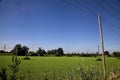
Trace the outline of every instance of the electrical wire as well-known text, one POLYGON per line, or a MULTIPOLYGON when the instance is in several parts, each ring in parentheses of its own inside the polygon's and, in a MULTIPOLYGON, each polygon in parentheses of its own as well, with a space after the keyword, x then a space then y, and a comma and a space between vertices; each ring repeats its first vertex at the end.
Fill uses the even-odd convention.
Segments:
POLYGON ((91 16, 94 16, 95 18, 96 14, 93 10, 92 10, 79 2, 75 0, 72 1, 72 2, 69 0, 70 1, 66 0, 61 0, 67 4, 79 9, 84 12, 87 12, 85 13, 91 16), (80 5, 77 5, 78 4, 80 5), (84 8, 84 9, 83 10, 83 8, 84 8))
POLYGON ((96 12, 92 10, 92 9, 87 6, 83 4, 78 0, 74 0, 78 3, 79 3, 80 6, 82 6, 87 9, 91 12, 93 16, 96 16, 96 12))
MULTIPOLYGON (((80 9, 85 12, 88 11, 89 13, 93 13, 92 14, 88 14, 95 17, 96 13, 95 11, 84 4, 77 0, 74 1, 74 4, 68 1, 64 0, 64 2, 66 2, 68 4, 74 6, 72 7, 76 7, 80 9), (87 10, 85 10, 81 7, 83 7, 87 10), (77 5, 75 4, 79 4, 79 6, 77 5)), ((117 31, 115 31, 119 29, 114 30, 116 29, 114 28, 119 28, 120 29, 119 27, 112 27, 117 25, 112 24, 114 23, 112 22, 106 18, 103 19, 105 25, 111 30, 114 34, 120 38, 119 32, 118 34, 117 31), (108 24, 108 22, 109 22, 109 23, 108 24), (108 26, 109 26, 110 27, 108 27, 108 26)), ((97 1, 96 3, 102 7, 100 8, 103 8, 105 10, 111 12, 103 6, 101 6, 97 1)))
MULTIPOLYGON (((109 12, 108 16, 109 15, 111 16, 115 15, 114 12, 112 12, 106 8, 101 4, 95 0, 93 1, 98 5, 100 9, 104 9, 107 13, 109 12), (111 15, 111 13, 112 13, 112 14, 111 15)), ((114 18, 118 20, 118 17, 114 16, 114 18)))
POLYGON ((108 5, 112 10, 112 12, 119 16, 120 18, 120 14, 119 13, 108 0, 106 0, 106 1, 108 5))
POLYGON ((109 30, 111 30, 120 40, 120 34, 117 33, 116 30, 114 30, 112 26, 108 23, 104 22, 104 23, 109 30))

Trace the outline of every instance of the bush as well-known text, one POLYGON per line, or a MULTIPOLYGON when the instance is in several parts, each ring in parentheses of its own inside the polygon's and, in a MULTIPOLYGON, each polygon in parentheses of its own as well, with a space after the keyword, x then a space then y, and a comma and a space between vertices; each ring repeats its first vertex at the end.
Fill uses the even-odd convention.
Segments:
POLYGON ((19 80, 25 80, 25 76, 23 75, 22 74, 19 78, 21 79, 19 80))
POLYGON ((79 65, 76 70, 77 74, 79 75, 79 79, 82 80, 101 80, 101 74, 99 68, 95 66, 90 66, 85 69, 79 65))
POLYGON ((31 53, 31 56, 38 56, 38 54, 36 53, 31 53))
POLYGON ((63 56, 57 53, 54 55, 60 57, 58 56, 63 56))
POLYGON ((96 61, 102 61, 102 59, 101 58, 97 58, 96 61))
POLYGON ((21 62, 19 57, 18 59, 16 55, 13 55, 12 58, 12 64, 8 65, 11 71, 12 71, 12 75, 10 76, 10 80, 17 80, 17 74, 19 70, 19 66, 21 62))
POLYGON ((2 68, 0 74, 0 76, 1 80, 7 80, 6 68, 2 68))
POLYGON ((70 54, 66 54, 67 57, 72 57, 74 55, 70 54))
POLYGON ((109 75, 108 80, 120 80, 120 67, 119 66, 115 66, 117 67, 114 67, 112 71, 110 77, 109 75))
POLYGON ((24 59, 23 57, 23 60, 30 60, 30 59, 27 55, 24 59))
POLYGON ((117 59, 120 59, 120 57, 117 57, 117 59))

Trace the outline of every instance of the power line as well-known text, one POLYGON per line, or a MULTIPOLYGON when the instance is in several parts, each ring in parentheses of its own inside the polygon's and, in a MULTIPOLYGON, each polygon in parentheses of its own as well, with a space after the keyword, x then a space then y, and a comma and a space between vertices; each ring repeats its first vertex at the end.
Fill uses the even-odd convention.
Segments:
POLYGON ((72 1, 72 2, 71 1, 67 1, 67 0, 61 0, 67 4, 69 5, 72 5, 73 7, 80 9, 81 11, 86 12, 88 15, 93 16, 95 17, 96 16, 96 13, 91 9, 83 4, 81 4, 80 2, 75 0, 75 1, 72 1), (77 5, 78 3, 79 5, 77 5), (81 5, 83 5, 81 6, 81 5), (84 9, 83 9, 84 8, 84 9))
POLYGON ((116 30, 120 30, 120 27, 119 27, 113 23, 113 22, 106 18, 102 21, 109 22, 109 26, 110 25, 114 28, 116 28, 116 30))
MULTIPOLYGON (((120 38, 120 34, 115 30, 120 30, 120 27, 116 27, 118 26, 116 25, 111 21, 109 21, 111 20, 106 18, 108 17, 105 18, 101 21, 105 21, 103 23, 105 24, 107 28, 113 32, 118 38, 120 38)), ((104 9, 106 9, 105 7, 104 9)))
POLYGON ((92 10, 92 9, 85 5, 80 2, 81 1, 76 0, 77 3, 80 3, 78 4, 89 10, 93 15, 94 16, 96 16, 97 15, 95 11, 92 10))
MULTIPOLYGON (((88 10, 86 11, 90 13, 89 15, 96 17, 94 16, 96 16, 96 12, 95 11, 84 4, 77 0, 71 2, 70 0, 70 2, 66 0, 63 0, 64 2, 68 4, 73 6, 74 7, 78 8, 85 12, 87 12, 85 11, 88 10), (79 4, 79 6, 77 5, 75 4, 79 4), (85 10, 83 9, 83 8, 87 9, 85 10), (80 6, 81 6, 81 7, 80 8, 80 6)), ((114 34, 118 36, 120 39, 120 36, 114 29, 116 28, 114 27, 115 28, 113 29, 114 24, 109 20, 106 19, 102 20, 106 22, 104 23, 113 33, 114 31, 114 34), (108 22, 109 22, 109 23, 108 24, 108 22), (109 26, 110 27, 108 27, 108 26, 109 26)), ((110 12, 110 11, 103 6, 100 6, 105 10, 106 10, 110 12)), ((98 2, 96 3, 99 5, 100 5, 98 2)), ((119 28, 120 29, 118 26, 117 28, 119 28)), ((119 29, 117 29, 117 30, 118 30, 119 29)))
POLYGON ((120 37, 120 35, 116 32, 117 31, 113 29, 113 28, 109 23, 105 22, 104 23, 108 29, 112 31, 119 39, 120 37))
MULTIPOLYGON (((95 0, 94 1, 94 2, 107 12, 115 14, 113 13, 115 12, 112 12, 106 8, 101 4, 95 0)), ((118 19, 118 17, 115 17, 115 19, 118 19)), ((114 15, 110 14, 108 14, 112 16, 114 15)))
POLYGON ((106 18, 108 17, 105 18, 102 20, 103 22, 109 30, 110 30, 119 38, 120 38, 120 34, 116 31, 119 30, 120 30, 120 27, 116 27, 118 26, 116 25, 111 21, 108 19, 106 18))
POLYGON ((120 17, 120 15, 118 11, 116 10, 115 9, 111 3, 107 0, 106 1, 108 5, 112 10, 112 12, 116 14, 120 17))

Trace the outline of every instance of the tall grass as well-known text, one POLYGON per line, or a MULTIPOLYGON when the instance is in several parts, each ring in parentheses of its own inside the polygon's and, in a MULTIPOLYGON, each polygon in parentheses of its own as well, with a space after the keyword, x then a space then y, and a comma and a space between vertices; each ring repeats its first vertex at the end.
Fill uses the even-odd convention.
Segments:
MULTIPOLYGON (((89 58, 81 57, 29 57, 32 59, 28 60, 21 60, 20 69, 16 76, 18 76, 20 80, 24 79, 27 80, 88 80, 103 80, 102 67, 102 62, 100 61, 96 61, 96 58, 94 57, 87 57, 89 58)), ((120 63, 120 61, 118 59, 114 58, 107 58, 107 70, 110 74, 111 71, 117 63, 120 63)), ((11 56, 0 56, 0 68, 5 67, 12 62, 11 60, 11 56)), ((11 73, 9 68, 7 66, 7 75, 9 76, 11 73)), ((25 57, 19 57, 19 56, 17 57, 22 59, 25 57)), ((109 77, 112 76, 112 73, 111 73, 109 77)), ((116 68, 112 71, 112 72, 116 70, 116 68)), ((119 64, 118 66, 120 66, 119 64)))

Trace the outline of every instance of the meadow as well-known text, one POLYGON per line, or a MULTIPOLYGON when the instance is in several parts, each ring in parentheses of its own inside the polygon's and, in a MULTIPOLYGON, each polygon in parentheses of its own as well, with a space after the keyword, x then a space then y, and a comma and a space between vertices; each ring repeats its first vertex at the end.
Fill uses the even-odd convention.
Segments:
MULTIPOLYGON (((45 78, 49 78, 49 80, 68 80, 67 78, 70 76, 72 76, 74 80, 77 80, 79 76, 76 72, 76 70, 79 65, 86 69, 87 68, 91 66, 97 66, 101 72, 102 73, 102 61, 96 61, 96 57, 65 57, 67 56, 61 57, 45 57, 35 56, 37 57, 30 56, 30 60, 22 60, 25 57, 23 56, 19 56, 17 57, 21 59, 21 60, 20 68, 18 74, 16 75, 20 76, 24 76, 26 79, 27 80, 44 80, 45 78)), ((120 59, 115 58, 111 57, 106 57, 106 63, 107 69, 107 73, 110 74, 112 70, 115 66, 120 66, 120 59)), ((0 69, 4 67, 8 68, 7 69, 7 74, 10 75, 11 75, 11 72, 8 66, 12 62, 11 60, 12 56, 0 56, 0 69)), ((100 75, 102 76, 102 74, 100 75)))

